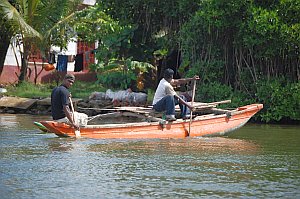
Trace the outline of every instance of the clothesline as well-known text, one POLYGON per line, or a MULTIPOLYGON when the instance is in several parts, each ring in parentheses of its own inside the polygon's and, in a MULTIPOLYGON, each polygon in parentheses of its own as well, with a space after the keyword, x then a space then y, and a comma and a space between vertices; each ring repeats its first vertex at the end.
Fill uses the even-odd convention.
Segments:
POLYGON ((58 53, 54 51, 50 52, 49 55, 48 63, 51 64, 55 64, 56 62, 55 58, 57 53, 57 59, 56 70, 59 71, 67 71, 68 62, 75 62, 74 72, 78 72, 83 70, 83 66, 84 62, 83 55, 85 55, 85 61, 88 62, 90 61, 90 54, 94 54, 95 53, 97 49, 92 49, 94 50, 90 50, 80 53, 76 54, 75 56, 73 55, 65 55, 58 53))

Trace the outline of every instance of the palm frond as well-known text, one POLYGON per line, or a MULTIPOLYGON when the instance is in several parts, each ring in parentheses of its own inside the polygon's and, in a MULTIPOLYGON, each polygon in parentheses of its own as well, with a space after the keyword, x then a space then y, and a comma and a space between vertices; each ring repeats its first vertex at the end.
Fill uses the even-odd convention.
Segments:
POLYGON ((49 37, 49 36, 52 32, 54 30, 60 26, 61 25, 68 22, 73 19, 75 18, 73 18, 75 14, 76 13, 73 13, 68 16, 59 21, 55 24, 54 25, 54 26, 47 31, 45 35, 46 38, 49 37))
POLYGON ((16 33, 20 33, 24 35, 24 37, 35 37, 42 38, 42 37, 38 31, 37 31, 27 23, 14 6, 12 6, 7 0, 4 0, 0 1, 0 12, 2 16, 3 19, 6 19, 8 24, 12 27, 15 32, 16 33))

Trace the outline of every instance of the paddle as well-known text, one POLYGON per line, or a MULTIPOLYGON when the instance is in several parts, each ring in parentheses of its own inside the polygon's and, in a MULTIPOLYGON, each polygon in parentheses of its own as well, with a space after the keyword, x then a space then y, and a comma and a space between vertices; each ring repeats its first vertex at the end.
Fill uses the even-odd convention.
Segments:
MULTIPOLYGON (((75 118, 75 113, 72 100, 70 96, 69 99, 71 105, 71 109, 74 123, 75 121, 76 123, 75 118)), ((75 129, 75 135, 76 137, 80 137, 81 135, 80 134, 80 130, 75 129)))
MULTIPOLYGON (((196 80, 194 80, 193 85, 192 99, 191 104, 193 106, 195 96, 196 84, 196 80)), ((189 136, 191 131, 192 117, 192 112, 193 112, 191 109, 190 113, 190 117, 189 128, 188 134, 189 136)))

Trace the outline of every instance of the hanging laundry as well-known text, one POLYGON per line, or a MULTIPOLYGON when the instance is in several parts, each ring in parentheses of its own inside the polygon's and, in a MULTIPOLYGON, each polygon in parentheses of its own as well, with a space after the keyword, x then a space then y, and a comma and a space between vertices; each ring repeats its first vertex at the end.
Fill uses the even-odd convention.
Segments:
POLYGON ((67 71, 68 56, 66 55, 58 55, 58 57, 56 69, 58 71, 67 71))
POLYGON ((74 72, 78 72, 83 70, 83 53, 79 53, 81 54, 77 54, 75 57, 75 63, 74 72))
POLYGON ((51 64, 52 64, 56 63, 55 58, 55 54, 53 53, 49 53, 48 63, 51 64))

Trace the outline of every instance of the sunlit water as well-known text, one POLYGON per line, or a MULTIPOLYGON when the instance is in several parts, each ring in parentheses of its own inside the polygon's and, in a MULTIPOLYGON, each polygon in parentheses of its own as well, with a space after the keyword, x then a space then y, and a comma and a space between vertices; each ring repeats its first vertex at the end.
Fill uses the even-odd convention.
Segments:
POLYGON ((33 198, 43 199, 56 198, 177 198, 300 198, 300 126, 255 125, 248 124, 228 137, 171 139, 127 140, 106 140, 59 138, 53 134, 46 134, 35 128, 32 122, 50 118, 46 116, 15 115, 0 115, 0 198, 4 199, 33 198))

